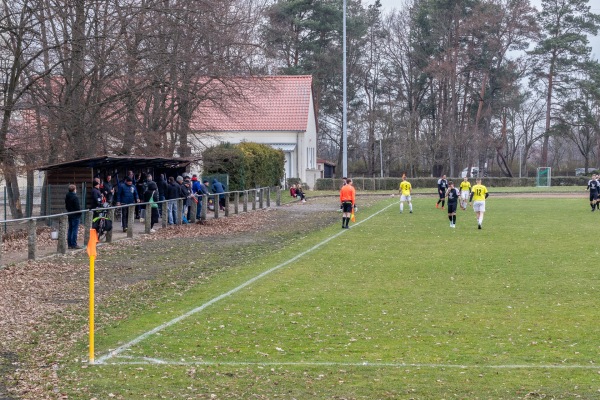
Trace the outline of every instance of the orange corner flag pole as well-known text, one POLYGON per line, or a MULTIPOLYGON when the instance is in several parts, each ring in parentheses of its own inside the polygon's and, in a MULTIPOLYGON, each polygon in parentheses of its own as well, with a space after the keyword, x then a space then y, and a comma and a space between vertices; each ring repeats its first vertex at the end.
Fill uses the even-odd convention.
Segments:
POLYGON ((90 235, 87 247, 87 252, 90 259, 89 288, 89 359, 90 363, 94 364, 94 295, 95 297, 94 290, 94 264, 97 253, 96 252, 96 247, 98 236, 95 229, 90 229, 90 235))

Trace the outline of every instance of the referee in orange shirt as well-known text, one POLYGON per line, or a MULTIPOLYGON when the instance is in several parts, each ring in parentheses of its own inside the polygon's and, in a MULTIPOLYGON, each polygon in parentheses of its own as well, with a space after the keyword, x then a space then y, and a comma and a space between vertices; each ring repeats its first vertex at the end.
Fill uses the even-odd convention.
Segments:
POLYGON ((347 179, 347 184, 342 187, 340 191, 340 199, 342 207, 343 216, 342 221, 342 228, 347 229, 350 227, 348 226, 355 203, 355 189, 352 185, 351 177, 347 179))

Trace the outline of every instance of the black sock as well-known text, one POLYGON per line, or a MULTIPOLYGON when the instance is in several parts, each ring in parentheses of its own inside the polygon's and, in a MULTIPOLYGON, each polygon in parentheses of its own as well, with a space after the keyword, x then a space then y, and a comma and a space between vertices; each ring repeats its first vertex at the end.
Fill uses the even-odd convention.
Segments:
POLYGON ((442 200, 442 207, 446 206, 445 205, 445 200, 442 200))
POLYGON ((448 218, 451 223, 452 223, 452 216, 450 215, 448 215, 448 218))
POLYGON ((441 200, 439 200, 438 199, 437 204, 440 204, 441 200))
POLYGON ((452 223, 455 224, 456 222, 456 215, 453 215, 452 218, 452 223))

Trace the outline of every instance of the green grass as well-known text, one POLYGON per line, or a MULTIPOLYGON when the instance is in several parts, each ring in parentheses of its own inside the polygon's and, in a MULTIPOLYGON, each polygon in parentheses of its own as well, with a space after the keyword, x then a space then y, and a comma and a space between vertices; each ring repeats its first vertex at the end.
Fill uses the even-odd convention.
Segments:
MULTIPOLYGON (((489 198, 483 230, 478 230, 472 210, 458 212, 457 229, 449 228, 445 211, 435 209, 430 198, 414 199, 415 214, 399 214, 397 205, 387 198, 357 214, 358 222, 379 211, 377 215, 230 296, 131 347, 105 364, 84 368, 74 363, 62 371, 70 398, 108 398, 109 394, 124 399, 161 398, 288 398, 435 399, 600 398, 599 298, 600 280, 597 270, 598 248, 592 238, 600 220, 600 213, 590 213, 584 196, 580 199, 539 199, 489 198), (165 364, 146 363, 147 359, 162 360, 165 364)), ((295 242, 281 251, 248 260, 246 264, 225 272, 150 311, 97 331, 96 351, 100 355, 236 287, 260 273, 278 265, 341 231, 337 224, 295 242)))

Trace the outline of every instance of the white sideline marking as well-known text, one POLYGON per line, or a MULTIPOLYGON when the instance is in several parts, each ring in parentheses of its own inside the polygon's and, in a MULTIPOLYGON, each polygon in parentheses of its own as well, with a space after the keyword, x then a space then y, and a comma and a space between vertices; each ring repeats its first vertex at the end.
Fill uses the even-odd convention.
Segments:
MULTIPOLYGON (((343 230, 328 238, 288 260, 260 274, 231 290, 212 299, 200 306, 191 310, 186 313, 167 322, 141 335, 127 343, 111 351, 107 354, 95 360, 94 364, 103 364, 109 359, 120 354, 134 345, 144 340, 150 336, 159 332, 181 321, 186 318, 203 310, 217 302, 237 292, 269 274, 299 259, 309 253, 315 250, 346 232, 346 230, 343 230)), ((355 227, 368 220, 389 208, 396 205, 396 201, 361 221, 354 224, 355 227)))
MULTIPOLYGON (((137 361, 110 362, 111 365, 150 365, 155 364, 181 366, 278 366, 318 366, 351 367, 381 367, 404 368, 429 368, 468 369, 554 369, 558 370, 581 369, 600 370, 600 365, 589 365, 527 364, 487 365, 436 364, 418 363, 396 363, 374 362, 358 362, 354 363, 334 362, 248 362, 191 361, 189 362, 183 361, 168 361, 150 358, 142 357, 137 361)), ((125 356, 119 356, 118 358, 134 358, 125 356)))

